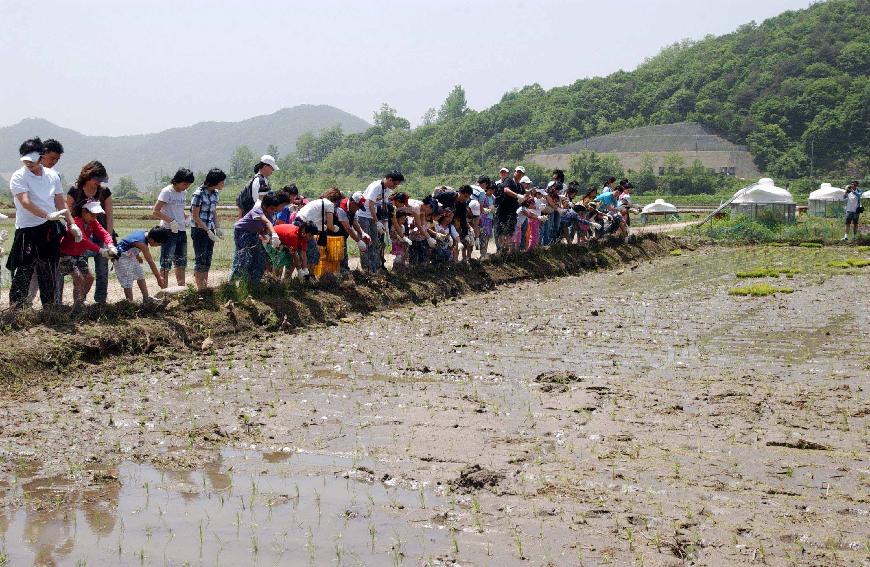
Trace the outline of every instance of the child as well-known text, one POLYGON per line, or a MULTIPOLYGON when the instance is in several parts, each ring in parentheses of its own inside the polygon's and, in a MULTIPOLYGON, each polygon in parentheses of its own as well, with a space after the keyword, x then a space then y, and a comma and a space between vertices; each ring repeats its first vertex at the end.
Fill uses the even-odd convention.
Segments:
POLYGON ((160 246, 168 240, 171 233, 169 228, 154 227, 147 232, 140 230, 135 231, 120 240, 117 246, 117 258, 114 264, 116 274, 123 290, 127 301, 133 302, 133 282, 137 284, 142 294, 143 303, 151 301, 141 265, 142 261, 141 254, 147 262, 157 281, 158 286, 162 289, 166 288, 166 282, 152 257, 149 247, 160 246))
POLYGON ((432 253, 432 264, 447 263, 454 259, 454 247, 458 246, 459 238, 459 233, 453 225, 454 212, 448 208, 444 208, 437 221, 434 225, 434 229, 430 233, 435 237, 436 243, 432 253))
POLYGON ((391 238, 392 242, 392 247, 391 252, 394 256, 393 266, 406 266, 408 263, 408 252, 412 242, 408 236, 408 220, 410 216, 408 212, 401 211, 397 211, 395 215, 395 219, 391 226, 392 230, 391 238))
POLYGON ((480 219, 479 244, 481 259, 485 259, 488 254, 488 244, 493 232, 495 205, 494 189, 490 183, 486 183, 484 196, 481 199, 482 213, 480 219))
POLYGON ((60 243, 60 258, 58 271, 57 304, 62 304, 63 279, 67 275, 71 275, 73 280, 73 307, 76 308, 82 305, 94 281, 94 277, 90 272, 85 252, 89 251, 100 254, 104 258, 114 257, 117 253, 111 235, 106 231, 97 219, 97 215, 105 213, 99 201, 90 201, 81 206, 80 216, 74 216, 73 221, 81 232, 78 238, 69 226, 60 243), (101 247, 92 241, 94 237, 105 245, 101 247))
POLYGON ((276 213, 282 209, 289 200, 288 194, 282 192, 277 194, 269 192, 263 197, 261 203, 257 203, 234 224, 234 232, 235 252, 232 265, 230 280, 244 279, 255 285, 259 283, 263 276, 268 259, 263 243, 267 242, 276 247, 280 244, 280 240, 275 231, 272 223, 269 219, 276 213))
POLYGON ((538 235, 540 223, 540 214, 535 201, 534 197, 528 197, 517 210, 517 222, 513 237, 513 248, 517 251, 521 249, 521 245, 523 238, 523 232, 527 224, 529 228, 528 240, 526 244, 526 251, 535 247, 538 241, 538 235))
MULTIPOLYGON (((289 267, 291 271, 295 269, 298 276, 309 276, 307 260, 307 247, 311 238, 316 238, 319 232, 315 223, 304 223, 298 221, 294 223, 275 225, 275 232, 279 239, 279 246, 275 249, 275 257, 279 258, 280 267, 289 267)), ((273 260, 273 264, 278 268, 278 264, 273 260)))

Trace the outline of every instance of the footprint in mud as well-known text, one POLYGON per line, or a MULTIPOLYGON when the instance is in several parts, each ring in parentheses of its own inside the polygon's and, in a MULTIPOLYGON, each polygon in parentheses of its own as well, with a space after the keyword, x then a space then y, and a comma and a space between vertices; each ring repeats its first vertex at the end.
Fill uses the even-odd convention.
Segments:
POLYGON ((548 392, 562 393, 569 390, 569 384, 583 381, 583 378, 570 371, 552 371, 539 374, 534 381, 541 384, 541 392, 548 392))
POLYGON ((462 492, 469 492, 486 488, 491 488, 497 486, 500 481, 504 479, 504 474, 487 469, 475 464, 466 467, 460 471, 460 476, 449 484, 456 490, 462 492))

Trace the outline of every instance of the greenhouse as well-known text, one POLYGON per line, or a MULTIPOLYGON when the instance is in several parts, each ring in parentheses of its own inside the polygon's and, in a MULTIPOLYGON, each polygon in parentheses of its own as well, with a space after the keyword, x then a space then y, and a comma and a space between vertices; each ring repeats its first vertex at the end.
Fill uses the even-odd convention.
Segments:
POLYGON ((742 215, 752 219, 769 219, 784 222, 794 222, 796 218, 796 204, 791 194, 787 189, 776 187, 772 179, 768 178, 762 178, 757 182, 738 191, 731 200, 731 214, 736 215, 742 215))
POLYGON ((672 204, 665 202, 664 199, 659 198, 652 203, 648 204, 642 208, 640 218, 642 224, 646 224, 651 217, 659 216, 662 217, 674 217, 678 216, 678 209, 672 204))
POLYGON ((844 199, 845 191, 840 188, 834 187, 829 183, 822 183, 820 188, 810 193, 808 201, 808 214, 813 216, 824 217, 840 217, 844 215, 844 199))

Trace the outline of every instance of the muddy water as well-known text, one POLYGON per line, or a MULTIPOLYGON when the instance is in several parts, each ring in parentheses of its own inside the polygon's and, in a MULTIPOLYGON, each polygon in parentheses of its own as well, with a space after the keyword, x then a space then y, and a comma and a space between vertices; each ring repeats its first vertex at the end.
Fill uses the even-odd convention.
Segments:
POLYGON ((854 304, 870 283, 866 269, 835 276, 827 263, 852 251, 759 248, 703 250, 609 272, 510 287, 433 305, 407 307, 293 335, 269 334, 240 340, 213 353, 161 353, 73 379, 72 385, 30 392, 30 398, 4 403, 2 484, 4 551, 26 565, 45 547, 58 564, 264 564, 476 565, 683 564, 866 564, 870 550, 870 463, 868 445, 870 355, 860 346, 870 341, 870 314, 854 304), (776 265, 804 270, 775 284, 795 288, 794 294, 757 298, 729 297, 737 270, 776 265))
POLYGON ((375 479, 368 460, 347 456, 306 454, 288 448, 275 452, 224 450, 215 461, 198 470, 167 470, 153 466, 125 461, 116 467, 85 471, 90 484, 83 488, 64 475, 25 481, 15 491, 25 505, 3 517, 7 559, 10 565, 46 565, 71 563, 93 565, 175 565, 376 564, 403 563, 405 556, 424 557, 449 546, 449 531, 429 519, 432 510, 444 505, 445 499, 424 485, 402 488, 388 478, 375 479))

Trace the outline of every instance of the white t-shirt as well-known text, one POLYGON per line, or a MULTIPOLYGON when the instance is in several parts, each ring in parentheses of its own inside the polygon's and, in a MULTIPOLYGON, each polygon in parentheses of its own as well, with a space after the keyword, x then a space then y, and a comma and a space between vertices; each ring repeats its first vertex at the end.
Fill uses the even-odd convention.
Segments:
MULTIPOLYGON (((162 189, 159 194, 157 200, 165 204, 162 210, 165 214, 177 222, 181 231, 186 231, 186 225, 184 213, 186 206, 186 191, 176 191, 171 184, 162 189)), ((160 226, 164 228, 169 228, 170 224, 161 219, 160 226)))
MULTIPOLYGON (((42 175, 35 175, 25 167, 20 167, 11 177, 9 187, 13 196, 28 192, 30 201, 47 213, 51 213, 57 210, 54 201, 55 195, 64 195, 60 177, 55 171, 49 168, 42 167, 42 175)), ((45 223, 47 219, 38 217, 23 208, 18 199, 14 199, 16 211, 15 224, 16 229, 34 227, 45 223)))
POLYGON ((330 213, 334 213, 335 207, 333 203, 325 199, 317 199, 309 202, 298 211, 296 218, 306 222, 314 223, 320 231, 324 230, 324 226, 325 216, 330 213))
POLYGON ((392 190, 384 186, 382 188, 382 180, 375 180, 364 190, 363 195, 366 201, 365 206, 358 211, 357 216, 360 218, 372 219, 371 215, 368 210, 368 202, 372 202, 376 205, 388 201, 392 194, 392 190))
POLYGON ((855 191, 847 192, 844 198, 846 203, 844 208, 845 212, 856 212, 859 205, 859 196, 855 191))
POLYGON ((468 203, 468 208, 471 212, 474 217, 481 217, 481 206, 479 201, 475 199, 471 199, 468 203))

